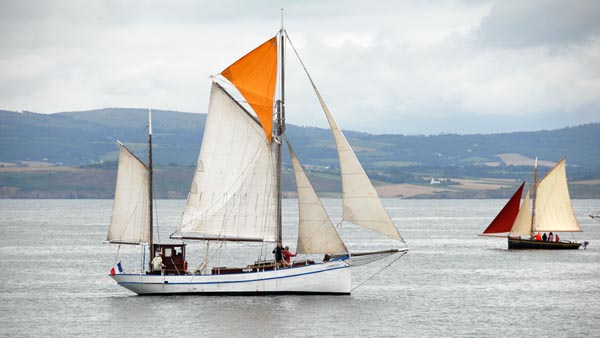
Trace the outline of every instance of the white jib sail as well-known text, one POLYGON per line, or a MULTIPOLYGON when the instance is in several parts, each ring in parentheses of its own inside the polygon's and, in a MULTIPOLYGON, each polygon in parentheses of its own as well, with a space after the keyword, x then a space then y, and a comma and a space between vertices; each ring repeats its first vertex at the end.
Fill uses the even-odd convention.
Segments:
POLYGON ((342 181, 343 199, 343 216, 344 220, 377 232, 394 239, 404 242, 401 236, 383 205, 376 191, 341 130, 334 119, 317 89, 313 83, 313 87, 317 95, 328 121, 334 137, 339 157, 342 181))
POLYGON ((566 159, 564 158, 556 164, 537 185, 535 216, 535 231, 550 231, 577 232, 581 231, 572 207, 566 177, 566 159))
POLYGON ((143 243, 148 243, 151 223, 150 216, 149 185, 149 171, 147 167, 123 145, 121 143, 118 169, 117 180, 112 215, 107 238, 108 242, 119 243, 128 243, 132 244, 143 243))
POLYGON ((527 235, 531 235, 531 218, 530 195, 530 189, 528 189, 526 194, 511 230, 510 234, 516 236, 527 235))
POLYGON ((294 171, 298 194, 299 216, 297 253, 304 254, 334 254, 347 253, 347 248, 337 232, 327 213, 302 167, 290 143, 288 141, 288 147, 294 171))
POLYGON ((227 94, 222 87, 213 82, 206 125, 199 159, 179 231, 183 233, 194 233, 194 237, 205 238, 257 241, 274 241, 276 237, 276 212, 275 161, 274 146, 269 143, 260 124, 254 119, 227 94))

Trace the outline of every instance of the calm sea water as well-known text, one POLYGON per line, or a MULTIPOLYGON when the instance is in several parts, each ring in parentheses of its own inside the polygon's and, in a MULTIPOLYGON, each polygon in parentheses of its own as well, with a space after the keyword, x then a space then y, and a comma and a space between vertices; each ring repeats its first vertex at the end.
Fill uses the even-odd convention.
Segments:
MULTIPOLYGON (((116 247, 104 244, 112 205, 111 200, 0 200, 0 336, 87 337, 153 336, 194 337, 336 337, 600 337, 600 224, 586 215, 600 209, 600 200, 574 200, 573 205, 584 232, 575 238, 591 242, 587 250, 567 251, 507 251, 505 239, 477 237, 506 202, 499 200, 389 200, 383 201, 412 251, 352 292, 352 296, 272 296, 264 297, 136 296, 115 284, 107 274, 115 259, 116 247)), ((170 201, 157 202, 161 237, 167 237, 177 223, 185 201, 170 201)), ((357 286, 391 262, 384 260, 353 270, 353 285, 357 286)), ((295 200, 286 200, 287 211, 284 217, 286 241, 294 247, 295 200)), ((363 239, 349 226, 344 231, 350 246, 356 248, 373 244, 374 239, 363 239)), ((331 199, 324 202, 333 214, 340 215, 339 200, 331 199)), ((124 256, 138 255, 135 248, 124 249, 124 256)))

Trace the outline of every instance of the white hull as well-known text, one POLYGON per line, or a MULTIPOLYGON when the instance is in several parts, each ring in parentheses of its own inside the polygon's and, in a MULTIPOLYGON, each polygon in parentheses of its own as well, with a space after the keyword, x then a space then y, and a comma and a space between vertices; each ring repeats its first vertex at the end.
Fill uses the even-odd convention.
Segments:
POLYGON ((231 294, 238 295, 289 294, 350 294, 351 282, 351 270, 349 262, 340 260, 329 262, 276 270, 257 272, 215 275, 172 275, 118 274, 111 277, 120 285, 140 295, 163 294, 192 294, 215 295, 231 294))

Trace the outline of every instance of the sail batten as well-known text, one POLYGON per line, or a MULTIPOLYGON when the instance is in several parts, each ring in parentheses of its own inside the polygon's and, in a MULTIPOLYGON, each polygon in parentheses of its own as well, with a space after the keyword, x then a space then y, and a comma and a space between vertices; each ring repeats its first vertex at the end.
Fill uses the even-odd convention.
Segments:
POLYGON ((150 213, 149 188, 149 170, 143 162, 142 162, 122 144, 120 144, 120 151, 116 187, 111 220, 107 237, 107 241, 111 243, 131 244, 148 243, 150 240, 150 228, 151 224, 150 213))
POLYGON ((289 141, 287 142, 296 181, 298 196, 299 222, 298 228, 297 253, 304 254, 311 254, 315 253, 324 254, 334 254, 347 253, 348 251, 344 243, 337 232, 327 213, 302 167, 289 141))

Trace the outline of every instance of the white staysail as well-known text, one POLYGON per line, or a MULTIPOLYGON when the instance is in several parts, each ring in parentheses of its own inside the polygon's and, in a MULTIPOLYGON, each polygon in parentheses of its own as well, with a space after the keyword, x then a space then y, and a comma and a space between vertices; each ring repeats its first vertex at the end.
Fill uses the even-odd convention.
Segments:
POLYGON ((534 223, 535 231, 550 231, 577 232, 581 231, 572 207, 566 177, 566 159, 564 158, 556 164, 537 185, 536 199, 535 204, 535 221, 534 223))
POLYGON ((510 234, 515 236, 526 235, 531 235, 531 218, 530 195, 530 189, 528 189, 526 193, 514 223, 513 224, 510 234))
POLYGON ((377 232, 394 239, 404 242, 393 222, 382 204, 376 191, 341 130, 334 119, 317 89, 313 83, 313 87, 317 95, 328 121, 334 137, 339 157, 342 181, 343 197, 343 216, 344 220, 377 232))
POLYGON ((290 143, 288 141, 288 147, 294 171, 298 194, 299 219, 297 249, 297 253, 302 254, 334 254, 347 253, 347 248, 337 232, 327 213, 302 167, 290 143))
POLYGON ((124 243, 131 244, 148 243, 150 239, 150 228, 151 224, 150 213, 149 188, 149 169, 121 143, 116 186, 112 215, 107 238, 107 241, 114 243, 124 243))
POLYGON ((199 159, 179 231, 183 234, 192 232, 195 238, 250 241, 274 241, 276 237, 276 209, 275 164, 274 146, 265 138, 265 134, 260 124, 217 84, 213 82, 206 125, 199 159))
POLYGON ((343 219, 352 223, 377 232, 394 239, 404 242, 401 236, 383 205, 369 179, 341 130, 334 119, 304 64, 293 45, 288 37, 291 46, 302 66, 320 103, 330 125, 335 140, 339 158, 342 179, 343 199, 343 219))

